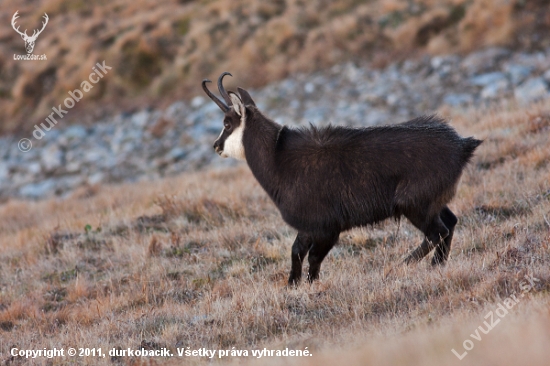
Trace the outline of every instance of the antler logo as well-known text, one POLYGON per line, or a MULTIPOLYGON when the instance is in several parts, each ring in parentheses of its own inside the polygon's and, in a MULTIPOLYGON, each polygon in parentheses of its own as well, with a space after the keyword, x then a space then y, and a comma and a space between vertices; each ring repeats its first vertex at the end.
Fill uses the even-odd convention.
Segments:
POLYGON ((21 35, 25 43, 25 47, 28 54, 32 53, 34 48, 36 39, 41 33, 47 25, 49 19, 46 13, 44 15, 45 22, 41 22, 43 23, 42 29, 38 30, 34 30, 32 36, 27 36, 27 29, 23 32, 19 31, 19 25, 17 28, 15 23, 17 18, 19 18, 17 10, 16 13, 13 15, 11 23, 13 28, 17 33, 21 35))

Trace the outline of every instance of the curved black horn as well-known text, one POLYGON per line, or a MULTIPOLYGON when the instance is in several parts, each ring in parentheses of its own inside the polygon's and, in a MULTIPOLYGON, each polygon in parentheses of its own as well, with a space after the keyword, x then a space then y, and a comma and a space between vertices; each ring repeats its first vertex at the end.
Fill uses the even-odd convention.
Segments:
POLYGON ((220 76, 218 80, 218 88, 221 95, 227 104, 229 106, 233 105, 232 104, 231 100, 228 94, 224 88, 222 83, 224 76, 228 75, 231 76, 232 76, 232 74, 228 72, 223 72, 220 76))
POLYGON ((207 82, 211 82, 212 81, 208 79, 204 79, 202 82, 202 87, 205 92, 219 107, 224 113, 228 111, 229 111, 229 107, 225 104, 218 98, 209 91, 206 85, 207 82))

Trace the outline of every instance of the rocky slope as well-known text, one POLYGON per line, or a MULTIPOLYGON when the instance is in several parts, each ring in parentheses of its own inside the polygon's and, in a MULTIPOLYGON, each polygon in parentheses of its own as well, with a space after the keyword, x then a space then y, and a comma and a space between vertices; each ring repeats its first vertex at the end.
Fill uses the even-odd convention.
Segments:
MULTIPOLYGON (((310 123, 321 125, 330 123, 354 126, 367 126, 397 122, 423 114, 431 113, 444 106, 452 108, 464 108, 489 104, 527 103, 549 97, 550 73, 550 51, 533 53, 514 52, 503 48, 490 48, 462 57, 455 55, 430 57, 393 63, 382 69, 377 69, 368 64, 343 63, 321 72, 298 74, 262 88, 249 91, 265 114, 280 123, 295 126, 310 123)), ((238 163, 216 156, 211 146, 221 129, 221 112, 208 98, 198 96, 190 101, 178 101, 163 109, 146 109, 130 113, 123 113, 98 121, 90 127, 78 125, 64 126, 60 123, 49 131, 38 141, 33 135, 0 137, 0 197, 5 200, 11 197, 39 199, 56 195, 65 197, 79 187, 94 188, 97 184, 160 178, 164 176, 211 166, 226 166, 238 163), (18 147, 19 138, 29 138, 33 146, 29 152, 22 152, 18 147)), ((239 82, 239 75, 235 74, 234 81, 227 77, 228 84, 246 86, 239 82)))
POLYGON ((545 0, 374 0, 368 1, 346 0, 275 0, 271 1, 241 0, 105 0, 94 1, 74 0, 37 0, 30 2, 3 0, 0 18, 0 133, 21 132, 42 121, 61 100, 87 77, 95 63, 104 60, 112 67, 114 75, 105 79, 65 119, 72 123, 92 122, 124 107, 128 109, 146 103, 165 106, 176 100, 197 95, 196 85, 205 75, 218 74, 225 70, 233 71, 245 85, 259 87, 298 73, 322 70, 345 61, 368 60, 383 65, 395 58, 409 57, 411 53, 425 52, 432 55, 468 52, 490 46, 501 46, 527 50, 540 50, 549 47, 550 8, 545 0), (28 61, 14 60, 14 55, 26 54, 23 41, 9 24, 16 10, 20 16, 16 24, 30 33, 40 27, 45 13, 49 15, 49 23, 37 40, 34 55, 47 55, 45 61, 28 61))

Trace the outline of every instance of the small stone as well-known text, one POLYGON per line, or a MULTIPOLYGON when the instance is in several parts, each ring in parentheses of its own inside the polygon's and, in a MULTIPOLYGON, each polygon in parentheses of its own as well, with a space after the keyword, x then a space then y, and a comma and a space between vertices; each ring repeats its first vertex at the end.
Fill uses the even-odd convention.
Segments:
POLYGON ((65 166, 65 171, 68 173, 76 173, 80 171, 80 162, 78 161, 72 161, 74 162, 67 163, 65 166))
POLYGON ((289 102, 289 108, 294 109, 298 109, 300 106, 300 101, 296 99, 294 99, 289 102))
POLYGON ((182 159, 186 156, 188 152, 184 149, 180 147, 176 147, 169 151, 169 152, 167 155, 168 158, 173 161, 177 161, 182 159))
POLYGON ((147 111, 144 110, 139 112, 132 115, 131 120, 133 125, 139 128, 142 128, 147 125, 148 120, 149 122, 150 116, 151 114, 147 111))
POLYGON ((438 69, 444 62, 444 58, 439 56, 434 56, 436 57, 431 58, 430 63, 431 67, 434 69, 438 69))
POLYGON ((83 160, 83 161, 89 163, 93 163, 91 164, 98 162, 104 158, 104 155, 100 150, 96 149, 90 149, 84 153, 83 160))
POLYGON ((78 125, 74 125, 65 129, 63 133, 62 132, 62 136, 69 140, 74 139, 82 139, 86 137, 87 135, 86 129, 83 127, 78 125))
POLYGON ((382 109, 371 109, 366 115, 365 121, 365 125, 368 126, 373 126, 383 124, 388 124, 392 122, 390 116, 386 110, 382 109))
POLYGON ((52 145, 42 150, 41 161, 43 168, 45 172, 52 172, 61 166, 63 161, 63 154, 60 148, 56 145, 52 145))
POLYGON ((81 185, 84 181, 84 178, 78 175, 70 175, 72 176, 67 176, 57 179, 55 186, 55 193, 59 194, 65 192, 72 190, 76 188, 81 185))
POLYGON ((187 111, 187 107, 185 103, 181 101, 178 101, 173 103, 168 107, 167 107, 164 113, 164 117, 168 120, 172 120, 177 121, 184 119, 187 111))
POLYGON ((38 175, 41 171, 42 170, 41 165, 39 162, 31 162, 26 165, 26 169, 28 173, 34 176, 38 175))
POLYGON ((469 104, 473 103, 474 99, 472 95, 471 94, 463 93, 451 93, 446 95, 445 95, 443 99, 443 103, 456 107, 459 106, 469 105, 469 104))
POLYGON ((474 77, 470 78, 470 82, 474 85, 479 86, 483 86, 483 87, 497 82, 501 82, 502 80, 506 81, 507 79, 505 74, 501 72, 490 72, 492 73, 487 73, 474 76, 474 77))
POLYGON ((195 96, 191 101, 191 107, 195 108, 196 109, 201 107, 205 102, 206 101, 204 97, 200 96, 195 96))
POLYGON ((510 78, 510 80, 513 85, 517 85, 524 81, 532 72, 532 69, 533 68, 517 64, 507 64, 504 68, 510 78))
POLYGON ((94 185, 99 183, 103 181, 104 179, 104 174, 100 172, 96 172, 88 177, 87 182, 90 185, 94 185))
POLYGON ((504 48, 495 47, 491 47, 481 51, 475 52, 467 56, 462 62, 462 67, 467 70, 468 73, 473 74, 483 72, 492 69, 496 66, 497 61, 509 55, 510 51, 504 48))
POLYGON ((500 79, 496 81, 485 86, 481 91, 480 95, 482 99, 494 99, 503 95, 509 88, 509 82, 505 79, 500 79))
POLYGON ((326 118, 327 114, 330 112, 327 107, 318 107, 316 108, 311 108, 307 109, 304 113, 303 118, 306 122, 306 123, 319 124, 323 123, 326 118))
POLYGON ((527 80, 520 85, 515 89, 514 94, 515 98, 521 103, 526 104, 535 101, 543 99, 548 97, 549 95, 546 83, 542 77, 535 77, 527 80))
POLYGON ((55 190, 55 183, 53 179, 48 179, 37 183, 33 183, 27 184, 23 186, 19 189, 19 195, 29 198, 36 199, 40 199, 52 196, 55 190))
POLYGON ((393 94, 389 94, 386 98, 386 103, 390 106, 394 106, 399 102, 400 98, 397 94, 391 93, 393 94))
POLYGON ((0 164, 0 185, 4 184, 3 183, 8 181, 9 174, 9 170, 7 166, 4 164, 0 164))

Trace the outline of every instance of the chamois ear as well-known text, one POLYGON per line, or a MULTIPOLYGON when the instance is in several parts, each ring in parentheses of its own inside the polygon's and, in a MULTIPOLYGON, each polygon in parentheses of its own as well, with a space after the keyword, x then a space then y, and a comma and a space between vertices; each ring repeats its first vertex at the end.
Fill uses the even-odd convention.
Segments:
POLYGON ((244 103, 244 105, 249 105, 256 106, 255 103, 248 92, 245 90, 239 87, 237 88, 241 98, 244 103))
POLYGON ((237 94, 233 92, 229 92, 229 96, 230 98, 235 111, 241 117, 245 115, 245 107, 242 100, 240 98, 237 94))

